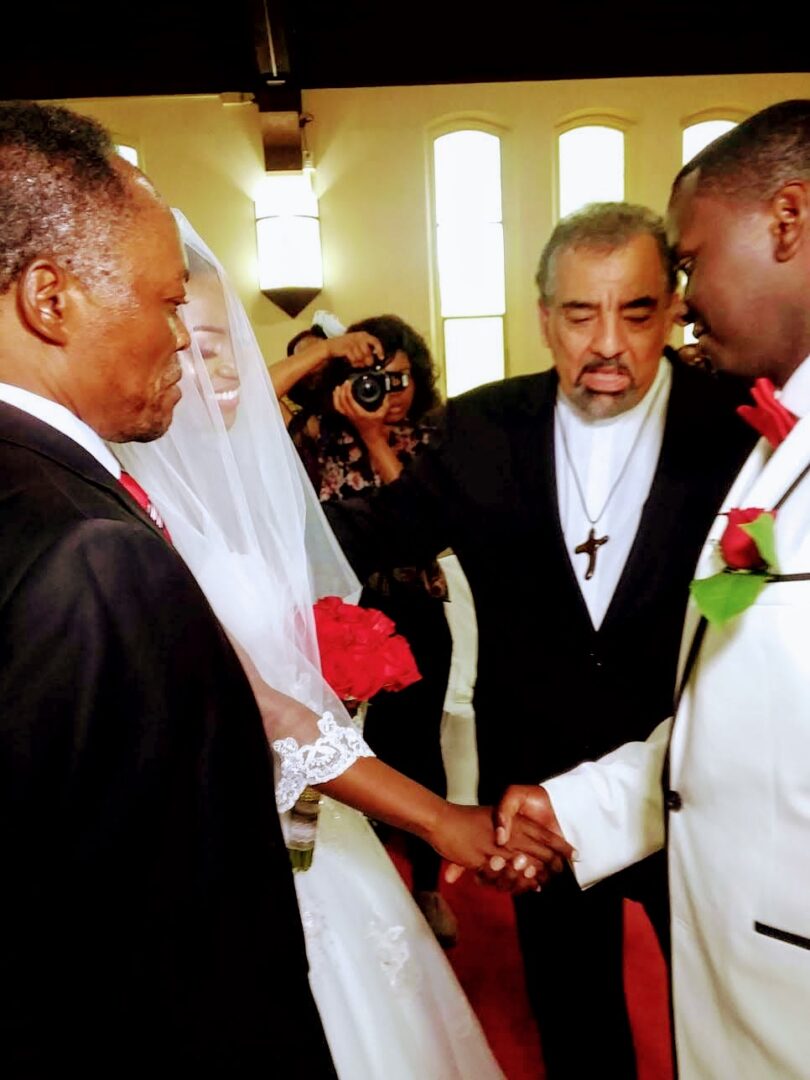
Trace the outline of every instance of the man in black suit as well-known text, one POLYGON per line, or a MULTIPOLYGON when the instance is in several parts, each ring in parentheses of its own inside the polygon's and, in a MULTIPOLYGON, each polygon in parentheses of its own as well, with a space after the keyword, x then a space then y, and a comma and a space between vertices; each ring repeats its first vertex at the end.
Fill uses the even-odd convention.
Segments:
POLYGON ((189 343, 177 309, 184 299, 185 265, 173 218, 143 175, 115 155, 107 134, 96 123, 54 106, 0 105, 0 590, 0 796, 1 934, 0 1072, 4 1077, 172 1075, 334 1077, 331 1061, 308 985, 305 951, 288 858, 274 806, 272 764, 257 707, 240 664, 191 575, 157 526, 118 482, 119 468, 103 441, 152 440, 165 432, 179 397, 177 352, 189 343))
MULTIPOLYGON (((330 519, 361 575, 380 562, 427 557, 452 546, 469 581, 476 607, 479 639, 475 697, 481 802, 496 802, 509 782, 535 783, 632 739, 644 738, 669 713, 688 583, 708 526, 752 439, 723 388, 703 373, 662 357, 678 304, 662 221, 644 207, 599 203, 559 223, 542 255, 538 277, 542 328, 554 358, 554 370, 483 387, 446 403, 436 444, 394 483, 363 503, 358 500, 328 508, 330 519)), ((569 873, 517 901, 518 924, 528 984, 550 1077, 635 1076, 635 1060, 622 983, 622 898, 642 899, 665 944, 668 930, 663 862, 645 864, 583 894, 569 873)))

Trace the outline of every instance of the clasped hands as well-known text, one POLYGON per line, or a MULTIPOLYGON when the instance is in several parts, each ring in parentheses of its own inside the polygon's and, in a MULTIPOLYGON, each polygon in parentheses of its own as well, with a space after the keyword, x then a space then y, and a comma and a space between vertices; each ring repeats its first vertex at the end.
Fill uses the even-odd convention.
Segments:
POLYGON ((553 875, 562 871, 567 861, 576 858, 576 852, 563 836, 545 789, 534 785, 512 785, 507 790, 497 808, 460 806, 448 802, 434 844, 450 864, 445 873, 447 882, 456 882, 466 869, 473 869, 478 880, 515 894, 540 889, 553 875))

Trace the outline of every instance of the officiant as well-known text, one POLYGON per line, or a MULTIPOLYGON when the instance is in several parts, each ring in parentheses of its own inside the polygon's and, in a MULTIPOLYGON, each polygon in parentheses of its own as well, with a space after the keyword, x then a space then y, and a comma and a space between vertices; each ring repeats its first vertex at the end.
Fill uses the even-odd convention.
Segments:
MULTIPOLYGON (((662 220, 648 209, 621 202, 592 205, 559 222, 543 252, 537 276, 541 330, 553 356, 554 369, 479 388, 447 402, 434 445, 363 508, 347 502, 328 507, 331 521, 361 576, 378 567, 381 551, 394 564, 454 548, 471 586, 479 624, 479 651, 475 699, 481 802, 495 802, 509 782, 535 783, 632 739, 644 738, 671 710, 678 646, 692 570, 708 526, 753 438, 733 410, 734 394, 704 372, 663 356, 679 306, 662 220)), ((665 943, 667 928, 664 863, 651 861, 583 893, 568 875, 516 901, 521 948, 549 1077, 582 1077, 609 1071, 624 1078, 637 1075, 622 978, 623 897, 640 898, 665 943)))

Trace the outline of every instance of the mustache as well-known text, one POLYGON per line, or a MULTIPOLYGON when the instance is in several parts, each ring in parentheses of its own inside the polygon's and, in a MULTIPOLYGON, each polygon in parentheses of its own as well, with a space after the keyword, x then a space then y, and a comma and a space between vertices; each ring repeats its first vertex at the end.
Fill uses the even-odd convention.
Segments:
POLYGON ((625 375, 632 379, 632 373, 625 363, 620 360, 600 358, 596 358, 584 365, 578 374, 575 385, 579 385, 586 374, 602 371, 609 371, 613 373, 625 375))

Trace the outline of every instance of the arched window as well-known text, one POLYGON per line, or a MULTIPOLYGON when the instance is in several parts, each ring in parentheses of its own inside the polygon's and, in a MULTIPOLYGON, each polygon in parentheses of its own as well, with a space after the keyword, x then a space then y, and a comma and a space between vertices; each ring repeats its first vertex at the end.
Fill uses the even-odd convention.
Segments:
POLYGON ((457 130, 434 139, 433 149, 435 245, 447 393, 449 397, 483 383, 504 377, 504 338, 505 288, 501 180, 501 138, 480 129, 457 130))
POLYGON ((558 136, 558 203, 560 216, 565 217, 591 201, 623 201, 625 188, 624 133, 616 127, 592 124, 570 128, 558 136))

